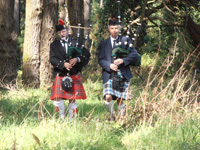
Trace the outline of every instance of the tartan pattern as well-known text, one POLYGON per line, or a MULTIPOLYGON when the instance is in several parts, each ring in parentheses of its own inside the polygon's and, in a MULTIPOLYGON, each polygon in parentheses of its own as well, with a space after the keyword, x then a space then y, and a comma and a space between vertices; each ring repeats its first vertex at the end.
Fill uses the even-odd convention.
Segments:
MULTIPOLYGON (((124 89, 124 92, 120 92, 116 90, 115 91, 112 87, 112 83, 113 81, 114 80, 110 79, 104 84, 103 85, 103 96, 106 97, 104 96, 108 94, 114 96, 118 98, 123 98, 121 99, 126 100, 128 95, 127 96, 128 92, 127 94, 129 82, 125 82, 124 87, 125 91, 124 89)), ((129 101, 131 98, 131 94, 129 91, 129 99, 128 97, 129 101)))
POLYGON ((72 75, 71 77, 73 81, 73 85, 72 89, 66 92, 66 91, 62 89, 61 85, 61 81, 63 77, 56 76, 56 77, 51 90, 51 94, 50 99, 53 100, 57 98, 61 98, 65 100, 68 99, 72 100, 79 99, 85 99, 87 98, 85 92, 84 88, 82 84, 80 75, 72 75))

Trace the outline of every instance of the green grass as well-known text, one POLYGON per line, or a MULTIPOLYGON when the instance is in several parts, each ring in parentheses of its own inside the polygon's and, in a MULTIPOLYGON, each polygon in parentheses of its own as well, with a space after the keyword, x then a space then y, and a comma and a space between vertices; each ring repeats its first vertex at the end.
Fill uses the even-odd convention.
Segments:
POLYGON ((119 149, 124 148, 121 146, 121 142, 117 134, 112 134, 112 127, 105 128, 104 124, 100 122, 93 120, 86 124, 78 120, 72 123, 62 122, 50 120, 46 121, 43 120, 39 123, 24 122, 24 124, 20 126, 12 125, 8 127, 2 128, 4 134, 1 133, 2 136, 0 141, 2 143, 0 147, 2 149, 11 149, 14 142, 16 139, 16 148, 19 149, 115 149, 119 149), (33 137, 33 133, 39 140, 38 143, 33 137))
MULTIPOLYGON (((21 150, 72 150, 148 150, 193 150, 200 149, 200 140, 199 97, 200 93, 192 81, 192 88, 182 88, 184 84, 187 84, 185 77, 189 79, 194 79, 181 73, 171 79, 166 80, 164 74, 149 74, 150 70, 149 66, 146 65, 138 70, 135 68, 130 68, 139 73, 140 77, 135 74, 131 81, 132 100, 127 102, 129 106, 128 115, 124 122, 108 122, 108 116, 109 114, 104 104, 102 92, 102 82, 99 81, 100 73, 96 74, 92 74, 87 78, 85 73, 84 81, 84 85, 86 92, 87 100, 77 100, 78 108, 78 116, 70 124, 67 118, 62 122, 59 118, 52 101, 49 98, 51 92, 40 89, 24 88, 21 82, 21 73, 19 70, 18 84, 18 88, 9 90, 1 89, 0 94, 0 150, 8 150, 12 149, 21 150), (156 76, 154 82, 151 81, 156 76), (147 82, 148 76, 151 76, 147 82)), ((165 72, 165 66, 159 71, 165 72)), ((144 55, 144 58, 148 60, 150 57, 144 55)), ((69 101, 65 102, 66 109, 69 101)), ((151 59, 148 62, 154 63, 151 59)))
POLYGON ((200 149, 200 130, 199 125, 200 121, 198 117, 197 117, 193 119, 188 119, 188 120, 179 125, 175 124, 171 124, 169 120, 163 121, 159 121, 154 125, 156 126, 144 126, 142 125, 136 128, 135 129, 132 133, 126 133, 123 138, 123 144, 126 145, 127 149, 144 149, 149 150, 149 149, 170 150, 193 150, 200 149))
MULTIPOLYGON (((108 122, 106 117, 107 111, 105 108, 104 103, 101 96, 97 96, 97 91, 102 90, 102 86, 100 83, 96 83, 92 86, 88 80, 88 87, 90 87, 86 89, 88 99, 84 100, 77 100, 79 114, 72 124, 67 121, 69 120, 62 121, 58 119, 58 114, 55 110, 53 103, 49 98, 50 94, 50 91, 45 91, 38 89, 21 89, 8 91, 4 91, 1 96, 0 105, 0 118, 1 116, 0 125, 0 150, 9 149, 13 149, 13 147, 17 149, 126 149, 121 143, 121 133, 116 131, 113 127, 114 123, 108 122), (34 134, 39 140, 39 142, 35 141, 34 134)), ((65 105, 67 106, 68 102, 66 100, 65 105)))
MULTIPOLYGON (((121 149, 145 150, 152 149, 160 150, 167 149, 200 149, 200 129, 199 127, 200 121, 198 117, 190 118, 179 124, 174 124, 169 120, 159 120, 153 125, 139 125, 128 129, 124 128, 118 122, 108 122, 106 117, 108 113, 101 96, 102 85, 98 81, 92 85, 89 80, 85 85, 88 98, 85 100, 77 101, 79 113, 76 119, 71 124, 67 120, 63 121, 58 119, 58 114, 55 109, 51 100, 49 100, 50 92, 45 91, 38 89, 23 89, 8 91, 4 91, 1 96, 0 105, 0 114, 1 118, 0 123, 0 150, 13 149, 46 149, 54 150, 70 149, 105 150, 112 149, 116 150, 121 149)), ((67 105, 67 100, 65 104, 67 105)))

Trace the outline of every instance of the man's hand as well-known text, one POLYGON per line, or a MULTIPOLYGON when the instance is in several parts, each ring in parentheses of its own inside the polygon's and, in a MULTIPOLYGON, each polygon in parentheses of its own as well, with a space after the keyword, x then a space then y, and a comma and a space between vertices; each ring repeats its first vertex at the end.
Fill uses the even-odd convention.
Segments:
POLYGON ((114 60, 114 64, 117 65, 119 65, 123 63, 123 59, 117 58, 119 59, 114 60))
POLYGON ((73 67, 78 61, 78 59, 77 58, 72 58, 70 61, 70 63, 73 67))
POLYGON ((72 67, 73 66, 69 63, 65 62, 64 65, 65 69, 66 68, 69 72, 70 70, 72 67))
POLYGON ((117 71, 118 67, 117 65, 113 64, 110 65, 110 69, 111 69, 115 71, 117 71))

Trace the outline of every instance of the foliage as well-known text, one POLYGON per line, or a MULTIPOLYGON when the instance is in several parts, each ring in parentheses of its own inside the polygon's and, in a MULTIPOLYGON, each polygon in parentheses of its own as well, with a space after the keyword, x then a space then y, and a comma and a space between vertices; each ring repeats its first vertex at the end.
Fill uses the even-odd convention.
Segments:
POLYGON ((196 11, 193 9, 191 11, 191 15, 195 22, 196 23, 199 25, 200 25, 200 13, 196 11))
MULTIPOLYGON (((103 6, 101 9, 99 6, 99 4, 98 0, 92 2, 92 3, 91 21, 92 21, 95 36, 98 37, 98 38, 95 44, 95 47, 97 47, 100 42, 104 40, 103 39, 107 38, 109 34, 108 33, 108 20, 112 18, 118 18, 118 5, 116 1, 112 0, 108 0, 104 1, 103 6)), ((129 22, 129 20, 133 19, 135 17, 133 14, 132 10, 137 6, 138 2, 132 3, 131 1, 127 0, 126 0, 121 3, 121 8, 120 6, 121 14, 122 24, 125 28, 129 22)), ((140 11, 135 12, 139 14, 140 14, 140 11)))
POLYGON ((23 47, 24 40, 25 24, 25 2, 24 0, 20 0, 19 6, 20 12, 20 30, 19 28, 20 33, 18 34, 17 41, 17 46, 18 62, 18 69, 22 70, 22 63, 23 47))

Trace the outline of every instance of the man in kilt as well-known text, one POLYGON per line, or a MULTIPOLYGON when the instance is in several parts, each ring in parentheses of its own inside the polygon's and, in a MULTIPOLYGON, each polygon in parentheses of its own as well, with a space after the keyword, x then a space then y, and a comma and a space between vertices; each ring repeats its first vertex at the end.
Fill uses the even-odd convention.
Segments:
MULTIPOLYGON (((131 94, 129 88, 129 82, 132 77, 133 77, 131 72, 130 69, 129 64, 135 62, 137 58, 137 51, 133 48, 132 47, 131 51, 127 57, 114 59, 112 56, 112 51, 115 47, 115 43, 119 43, 120 38, 122 43, 127 38, 119 36, 119 31, 121 30, 121 26, 120 26, 118 21, 114 18, 110 20, 109 19, 109 23, 108 28, 110 33, 110 37, 102 42, 100 44, 98 48, 98 62, 101 67, 102 67, 103 89, 103 95, 105 100, 105 104, 107 107, 110 113, 110 118, 111 120, 115 120, 114 100, 118 101, 117 102, 117 108, 118 116, 120 117, 125 114, 126 109, 125 105, 123 101, 131 98, 131 94), (116 88, 114 83, 118 83, 116 88), (118 78, 115 77, 118 76, 118 78), (119 82, 117 81, 120 80, 119 82)), ((129 42, 130 44, 130 39, 129 42)))
POLYGON ((60 24, 56 25, 56 30, 58 35, 60 39, 55 41, 51 43, 50 48, 50 62, 53 66, 53 73, 55 76, 55 80, 52 87, 50 99, 54 101, 54 104, 56 108, 59 113, 61 119, 65 119, 65 107, 64 100, 69 100, 68 108, 67 109, 69 117, 70 122, 71 121, 75 114, 78 113, 77 109, 77 105, 75 102, 76 99, 87 99, 84 88, 82 84, 80 73, 82 68, 82 63, 87 59, 85 58, 89 59, 90 55, 89 51, 87 50, 79 57, 70 58, 68 55, 69 41, 68 34, 68 30, 63 21, 59 20, 60 24), (62 84, 62 80, 66 77, 70 77, 72 80, 72 86, 73 87, 68 90, 63 89, 62 84))

